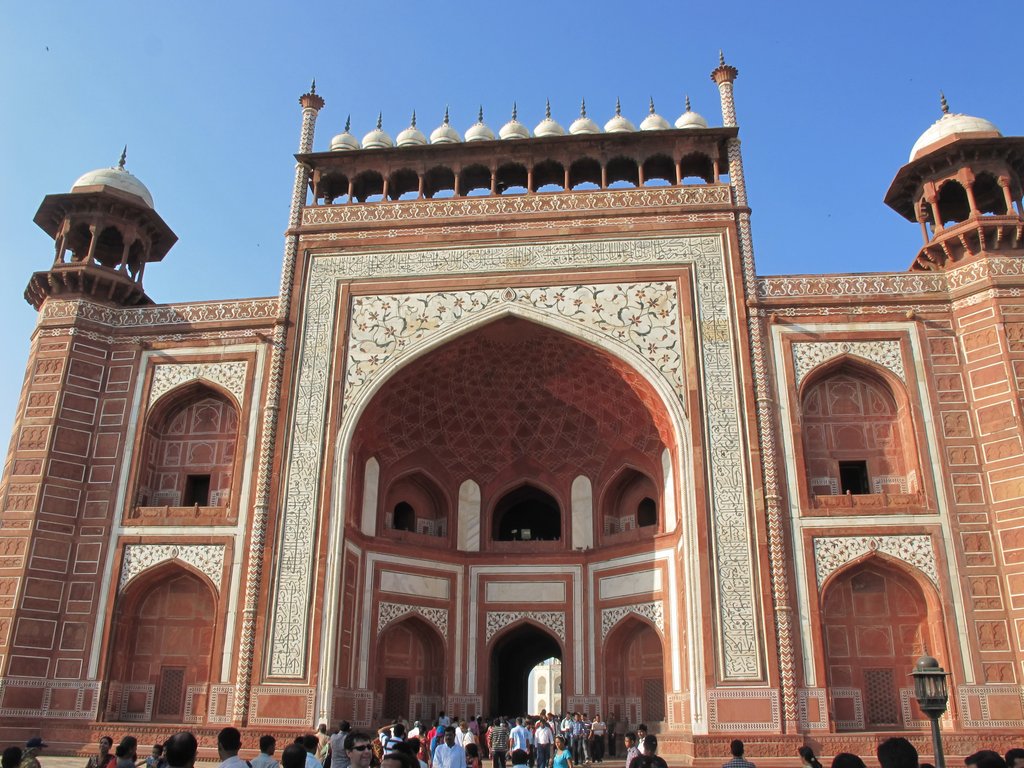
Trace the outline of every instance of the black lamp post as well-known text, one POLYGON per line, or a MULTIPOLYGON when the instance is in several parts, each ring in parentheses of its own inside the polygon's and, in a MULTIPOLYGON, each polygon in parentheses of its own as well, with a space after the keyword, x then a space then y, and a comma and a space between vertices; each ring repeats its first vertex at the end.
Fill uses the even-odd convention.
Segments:
POLYGON ((948 701, 947 674, 935 658, 926 654, 917 661, 911 675, 914 679, 915 694, 919 707, 930 718, 935 761, 936 768, 945 768, 945 763, 938 720, 946 710, 948 701))

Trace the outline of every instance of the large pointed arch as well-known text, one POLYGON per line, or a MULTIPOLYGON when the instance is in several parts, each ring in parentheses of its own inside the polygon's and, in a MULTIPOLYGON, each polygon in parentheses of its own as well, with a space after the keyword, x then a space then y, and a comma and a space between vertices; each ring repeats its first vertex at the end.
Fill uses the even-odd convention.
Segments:
MULTIPOLYGON (((440 329, 405 350, 400 359, 386 360, 375 373, 348 401, 338 429, 335 455, 333 508, 329 523, 328 548, 335 556, 328 558, 328 570, 322 603, 326 608, 321 629, 322 647, 335 649, 338 617, 337 595, 340 587, 341 565, 340 555, 345 537, 342 506, 350 501, 349 486, 362 467, 353 468, 350 461, 353 438, 362 417, 375 395, 403 370, 452 341, 475 332, 503 318, 515 318, 554 331, 610 357, 624 365, 649 386, 670 428, 671 440, 668 446, 673 474, 677 477, 685 477, 692 464, 688 439, 682 439, 689 431, 688 418, 681 395, 673 381, 639 351, 569 318, 510 301, 490 310, 481 312, 447 328, 440 329)), ((692 488, 677 491, 686 494, 681 503, 687 514, 682 515, 681 535, 696 542, 698 522, 695 516, 694 492, 692 488)), ((695 628, 703 624, 703 607, 698 599, 686 599, 685 605, 688 612, 687 623, 695 628)), ((335 654, 325 655, 320 658, 322 679, 334 679, 335 654)), ((355 642, 358 654, 369 647, 367 622, 362 621, 363 633, 355 642)), ((696 561, 687 559, 685 581, 690 584, 697 584, 696 561)), ((688 651, 692 657, 686 665, 696 669, 703 663, 700 649, 691 646, 688 651)), ((456 647, 454 665, 462 664, 461 649, 456 647)), ((330 709, 329 692, 324 692, 322 702, 325 709, 330 709)), ((703 687, 699 676, 695 676, 697 687, 703 687)))

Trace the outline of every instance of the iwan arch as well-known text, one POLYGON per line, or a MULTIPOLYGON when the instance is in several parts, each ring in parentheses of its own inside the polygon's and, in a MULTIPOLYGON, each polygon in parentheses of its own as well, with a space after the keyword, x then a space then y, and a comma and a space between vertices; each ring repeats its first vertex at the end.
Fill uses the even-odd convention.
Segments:
POLYGON ((196 728, 205 738, 228 722, 253 733, 303 731, 322 718, 371 725, 391 715, 496 714, 526 700, 525 670, 551 656, 562 660, 558 693, 567 708, 655 726, 669 755, 710 764, 741 733, 754 756, 789 755, 801 740, 868 754, 881 733, 924 733, 905 674, 926 647, 951 674, 952 697, 945 727, 950 754, 1015 742, 1024 730, 1024 534, 1018 506, 1024 495, 1024 325, 1021 196, 1022 144, 982 119, 947 113, 925 132, 885 201, 923 232, 909 271, 874 275, 757 277, 732 88, 737 71, 723 62, 713 72, 723 112, 718 128, 687 108, 673 126, 652 111, 638 127, 616 114, 602 129, 584 114, 565 130, 548 117, 532 131, 513 119, 495 135, 480 121, 462 135, 445 123, 428 138, 412 125, 393 140, 379 127, 359 140, 347 131, 318 146, 313 131, 324 100, 312 90, 302 96, 302 132, 278 297, 160 306, 142 288, 145 265, 164 258, 175 239, 143 185, 121 166, 85 174, 68 193, 46 197, 35 220, 56 241, 53 264, 32 276, 25 295, 40 313, 0 496, 0 718, 8 732, 85 745, 101 727, 196 728))

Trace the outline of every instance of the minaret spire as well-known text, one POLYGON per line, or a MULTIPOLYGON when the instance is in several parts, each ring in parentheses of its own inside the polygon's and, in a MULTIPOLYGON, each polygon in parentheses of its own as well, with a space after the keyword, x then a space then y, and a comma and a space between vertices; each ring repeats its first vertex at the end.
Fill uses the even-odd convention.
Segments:
POLYGON ((127 148, 127 145, 124 146, 117 165, 118 169, 123 170, 125 169, 127 148))
POLYGON ((549 120, 551 119, 551 109, 550 100, 546 98, 546 105, 545 118, 549 120))
POLYGON ((940 90, 940 102, 941 110, 944 115, 949 114, 949 106, 946 98, 943 91, 940 90))

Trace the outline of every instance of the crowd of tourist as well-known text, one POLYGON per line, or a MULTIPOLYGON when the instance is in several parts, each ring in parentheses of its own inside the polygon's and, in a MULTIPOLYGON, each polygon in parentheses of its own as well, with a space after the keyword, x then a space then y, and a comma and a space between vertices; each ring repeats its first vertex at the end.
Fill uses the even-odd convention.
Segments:
MULTIPOLYGON (((623 735, 624 754, 615 757, 616 741, 606 723, 597 716, 591 720, 578 713, 559 716, 542 711, 539 717, 496 718, 489 722, 480 717, 461 719, 441 715, 428 726, 417 720, 411 727, 403 721, 392 722, 371 733, 353 729, 347 721, 341 721, 336 732, 330 734, 325 723, 314 732, 297 737, 277 755, 277 740, 272 734, 259 737, 259 753, 250 759, 240 757, 242 734, 234 727, 223 728, 217 736, 218 768, 482 768, 482 761, 489 758, 493 768, 573 768, 605 762, 606 754, 623 768, 669 768, 658 752, 658 740, 643 724, 623 735)), ((193 733, 181 732, 154 746, 147 757, 139 758, 137 738, 125 735, 114 749, 113 738, 102 736, 96 753, 90 756, 84 768, 194 768, 199 746, 193 733)), ((892 737, 880 743, 875 754, 881 768, 935 768, 930 763, 920 763, 915 747, 904 737, 892 737)), ((991 750, 981 750, 964 759, 965 768, 1024 768, 1024 749, 1014 748, 1003 755, 991 750)), ((33 737, 22 747, 12 746, 3 751, 1 768, 40 768, 38 755, 47 745, 40 737, 33 737)), ((721 768, 757 768, 746 756, 743 741, 735 739, 730 743, 731 758, 721 768)), ((830 768, 867 768, 862 757, 846 752, 834 755, 830 768)), ((809 746, 801 746, 797 754, 802 768, 825 768, 809 746)))

